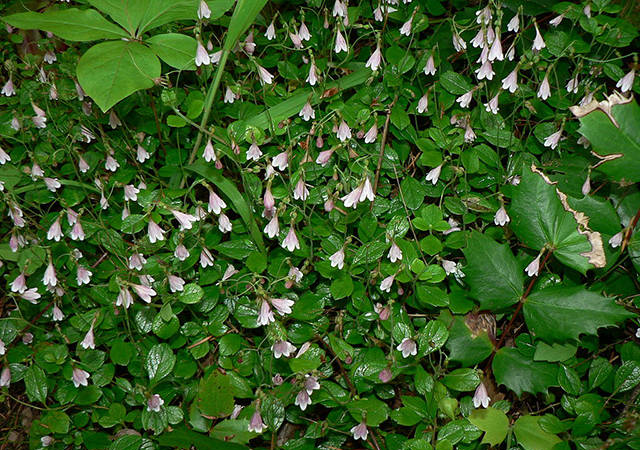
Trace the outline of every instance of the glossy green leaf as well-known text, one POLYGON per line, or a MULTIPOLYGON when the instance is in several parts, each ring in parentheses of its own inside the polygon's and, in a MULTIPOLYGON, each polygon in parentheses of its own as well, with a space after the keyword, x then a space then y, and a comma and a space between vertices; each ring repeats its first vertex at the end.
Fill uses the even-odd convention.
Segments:
POLYGON ((514 392, 519 396, 524 392, 534 393, 546 393, 549 387, 553 386, 557 386, 557 366, 549 363, 536 361, 520 352, 518 349, 505 347, 499 350, 495 356, 492 365, 494 375, 498 384, 502 384, 514 392))
POLYGON ((153 382, 157 382, 169 375, 172 371, 176 361, 176 357, 170 347, 166 344, 163 343, 154 345, 148 352, 145 365, 149 378, 153 382))
POLYGON ((469 417, 469 421, 485 433, 481 443, 493 446, 497 445, 504 441, 509 429, 509 420, 505 413, 501 410, 491 407, 484 409, 474 409, 469 417))
POLYGON ((217 371, 213 371, 207 377, 200 380, 198 391, 197 402, 198 408, 204 416, 217 417, 225 416, 233 412, 234 402, 233 391, 231 387, 231 380, 228 375, 224 375, 217 371))
POLYGON ((519 444, 526 450, 552 450, 555 445, 561 442, 561 439, 557 436, 547 432, 542 429, 539 424, 540 418, 539 416, 523 416, 518 419, 514 425, 514 433, 519 444))

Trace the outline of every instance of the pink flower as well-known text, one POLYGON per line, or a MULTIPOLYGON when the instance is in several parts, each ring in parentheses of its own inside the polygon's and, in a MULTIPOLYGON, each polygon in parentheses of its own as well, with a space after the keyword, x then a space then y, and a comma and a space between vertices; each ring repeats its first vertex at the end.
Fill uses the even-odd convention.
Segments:
POLYGON ((366 424, 364 421, 351 428, 350 431, 353 434, 354 440, 362 439, 360 440, 366 441, 368 436, 368 429, 366 424))
POLYGON ((424 70, 425 75, 435 75, 437 70, 435 66, 434 57, 433 59, 433 54, 431 54, 428 59, 423 70, 424 70))
POLYGON ((211 60, 209 55, 206 49, 199 40, 197 43, 197 48, 196 52, 195 61, 196 66, 207 65, 211 64, 211 60))
POLYGON ((548 78, 548 74, 545 74, 545 76, 537 92, 537 96, 543 100, 546 100, 550 95, 550 86, 548 78))
POLYGON ((624 236, 624 230, 617 233, 610 238, 608 242, 612 248, 616 248, 620 246, 622 243, 624 236))
POLYGON ((11 158, 9 154, 7 153, 0 147, 0 165, 4 165, 7 162, 11 161, 11 158))
POLYGON ((297 348, 289 342, 282 340, 278 340, 272 345, 271 350, 273 351, 275 359, 278 359, 283 356, 288 358, 297 348))
POLYGON ((510 218, 504 206, 501 206, 497 211, 495 214, 494 219, 494 223, 499 226, 503 226, 510 222, 510 218))
POLYGON ((282 243, 281 246, 292 252, 296 249, 300 249, 299 241, 295 232, 293 225, 291 225, 288 233, 282 243))
POLYGON ((173 275, 168 275, 167 277, 169 284, 170 290, 172 293, 179 292, 183 291, 185 282, 181 277, 173 275))
POLYGON ((132 185, 125 185, 124 188, 124 200, 127 201, 137 201, 137 195, 140 191, 139 189, 132 185))
POLYGON ((344 266, 344 261, 345 257, 344 248, 340 248, 340 249, 330 256, 329 261, 330 259, 331 267, 337 267, 341 271, 344 266))
POLYGON ((6 366, 5 366, 2 371, 0 375, 0 387, 4 387, 4 386, 8 387, 10 385, 11 377, 10 368, 6 366))
POLYGON ((378 134, 378 129, 377 124, 375 121, 374 123, 367 132, 364 137, 364 142, 367 143, 372 143, 376 141, 378 134))
POLYGON ((138 253, 133 253, 129 258, 128 262, 128 266, 130 269, 134 269, 139 271, 142 270, 143 266, 147 261, 142 254, 138 253))
POLYGON ((52 317, 53 321, 62 321, 64 318, 64 314, 56 304, 54 304, 52 311, 52 317))
POLYGON ((122 124, 120 120, 113 109, 110 111, 109 118, 109 124, 112 129, 115 129, 122 124))
POLYGON ((62 236, 62 231, 60 221, 60 217, 58 217, 51 226, 48 230, 47 235, 47 239, 49 240, 53 240, 57 242, 59 241, 62 236))
POLYGON ((95 349, 94 335, 93 324, 92 324, 89 330, 80 344, 81 347, 85 349, 95 349))
POLYGON ((397 350, 402 352, 403 359, 408 357, 417 355, 417 346, 415 341, 409 338, 404 338, 401 343, 397 346, 397 350))
POLYGON ((91 375, 89 373, 81 369, 74 367, 73 370, 72 377, 72 381, 75 387, 77 388, 82 385, 83 386, 87 386, 88 384, 88 379, 91 375))
POLYGON ((146 160, 150 159, 150 155, 146 149, 140 145, 138 145, 137 148, 137 159, 140 163, 144 163, 146 160))
POLYGON ((309 30, 304 21, 302 21, 298 31, 298 34, 303 41, 309 41, 312 35, 309 31, 309 30))
POLYGON ((115 172, 120 166, 117 160, 111 155, 107 155, 107 157, 105 163, 105 168, 110 171, 115 172))
POLYGON ((52 192, 54 192, 61 187, 61 183, 59 182, 57 178, 44 177, 43 179, 48 190, 52 192))
POLYGON ((265 36, 269 41, 275 38, 277 36, 276 35, 274 23, 273 20, 268 27, 265 33, 265 36))
POLYGON ((630 71, 625 75, 616 83, 616 87, 621 89, 622 94, 631 90, 633 86, 635 77, 635 70, 631 69, 633 70, 630 71))
POLYGON ((483 383, 481 382, 476 389, 473 398, 473 403, 475 408, 482 406, 482 408, 487 408, 490 402, 490 398, 486 389, 483 383))
POLYGON ((305 377, 304 386, 306 390, 309 395, 313 395, 312 394, 314 390, 318 390, 320 389, 320 385, 316 377, 307 374, 305 377))
POLYGON ((208 211, 219 215, 222 209, 227 207, 227 205, 213 190, 209 190, 209 194, 208 211))
POLYGON ((390 292, 390 289, 394 281, 395 277, 395 275, 391 275, 383 279, 380 286, 380 289, 385 292, 390 292))
POLYGON ((272 239, 273 238, 279 233, 279 225, 278 216, 274 215, 265 227, 263 231, 268 237, 272 239))
POLYGON ((428 110, 428 93, 425 93, 419 100, 416 108, 417 112, 421 114, 428 110))
POLYGON ((205 0, 201 0, 197 11, 197 15, 199 19, 208 18, 211 16, 211 11, 205 0))
POLYGON ((346 140, 351 138, 352 136, 351 130, 348 125, 344 120, 341 120, 341 124, 340 122, 336 135, 341 142, 347 141, 346 140))
POLYGON ((156 291, 150 287, 144 285, 132 284, 133 289, 140 298, 147 303, 151 303, 151 298, 156 295, 156 291))
POLYGON ((403 35, 409 36, 411 32, 412 27, 413 15, 412 15, 409 20, 404 23, 400 29, 400 34, 403 35))
POLYGON ((388 383, 392 378, 392 373, 390 369, 389 368, 385 368, 379 373, 378 377, 380 381, 384 383, 388 383))
POLYGON ((93 274, 90 270, 84 267, 79 265, 77 269, 77 274, 76 279, 78 286, 82 286, 82 284, 89 284, 90 282, 91 277, 93 274))
POLYGON ((499 98, 499 91, 489 102, 484 105, 486 111, 491 113, 493 114, 497 114, 499 110, 498 102, 499 98))
POLYGON ((291 314, 292 310, 291 307, 296 303, 292 300, 284 298, 273 298, 269 300, 273 306, 280 315, 283 316, 286 314, 291 314))
POLYGON ((164 240, 164 235, 165 231, 160 228, 151 218, 148 225, 148 237, 151 244, 155 243, 156 241, 160 241, 164 240))
POLYGON ((288 166, 288 156, 286 152, 287 151, 283 152, 282 152, 274 157, 272 161, 272 166, 277 169, 281 171, 285 170, 288 166))
POLYGON ((267 427, 263 422, 259 409, 256 408, 255 412, 252 416, 248 426, 248 431, 251 432, 262 433, 267 427))
POLYGON ((116 306, 122 306, 126 309, 128 309, 131 304, 132 306, 133 302, 133 298, 131 294, 131 293, 127 287, 121 287, 121 288, 117 297, 116 304, 116 306))
POLYGON ((70 235, 71 239, 75 241, 75 240, 79 240, 81 241, 85 239, 85 234, 82 226, 79 220, 73 226, 70 235))
POLYGON ((174 256, 179 260, 182 261, 186 260, 189 256, 190 254, 186 247, 182 244, 179 244, 176 248, 174 252, 174 256))
POLYGON ((305 411, 308 406, 312 403, 310 396, 306 389, 302 389, 297 395, 294 403, 297 407, 298 405, 302 411, 305 411))
POLYGON ((275 320, 273 313, 269 304, 266 300, 262 300, 261 303, 260 309, 257 320, 257 324, 263 326, 267 325, 275 320))
POLYGON ((392 244, 390 249, 388 253, 388 257, 391 262, 394 263, 399 260, 402 260, 402 252, 395 242, 396 241, 392 241, 392 244))
POLYGON ((340 30, 337 30, 336 38, 335 43, 334 50, 337 55, 341 52, 348 52, 348 46, 345 39, 341 33, 340 30))
POLYGON ((311 119, 315 119, 315 112, 309 101, 307 101, 300 111, 298 115, 304 119, 302 120, 308 121, 311 119))
MULTIPOLYGON (((147 402, 147 411, 152 412, 160 412, 161 408, 164 404, 164 401, 161 396, 157 394, 152 394, 149 398, 147 402)), ((201 2, 204 3, 204 1, 201 2)))
POLYGON ((229 264, 224 273, 221 280, 223 282, 230 278, 235 274, 239 272, 239 271, 235 269, 235 267, 231 264, 229 264))
POLYGON ((376 71, 380 67, 382 60, 382 56, 381 51, 379 46, 377 46, 376 50, 373 52, 367 61, 365 66, 371 68, 372 71, 376 71))
POLYGON ((38 292, 36 287, 28 289, 27 290, 20 294, 22 298, 28 301, 33 304, 37 304, 37 300, 42 297, 41 296, 38 292))
POLYGON ((9 78, 9 79, 5 84, 2 89, 1 94, 7 96, 7 97, 15 95, 15 88, 11 78, 9 78))
POLYGON ((196 217, 190 214, 183 213, 179 211, 175 210, 170 210, 174 216, 179 222, 181 227, 181 231, 188 230, 192 228, 192 224, 198 220, 196 217))
POLYGON ((532 46, 532 50, 537 51, 538 51, 546 47, 546 45, 541 35, 536 22, 534 20, 534 26, 536 31, 536 35, 532 46))
POLYGON ((517 12, 509 22, 508 21, 507 27, 508 31, 513 31, 511 32, 517 33, 519 30, 519 17, 517 12))
POLYGON ((317 69, 314 61, 312 60, 309 70, 308 76, 307 77, 305 81, 309 83, 312 87, 313 86, 317 83, 318 79, 317 73, 317 69))
POLYGON ((441 172, 442 166, 442 164, 441 164, 435 168, 431 169, 428 173, 426 177, 426 181, 430 181, 434 185, 437 183, 441 172))
POLYGON ((262 85, 268 84, 272 84, 272 83, 274 76, 264 68, 260 65, 256 64, 258 71, 259 78, 262 85))
POLYGON ((508 73, 510 74, 502 80, 502 88, 509 91, 510 93, 514 93, 517 89, 518 88, 517 79, 517 68, 508 73))
POLYGON ((455 101, 459 103, 461 108, 467 108, 471 102, 473 98, 473 90, 471 90, 466 93, 458 97, 455 101))
POLYGON ((259 159, 262 155, 263 154, 256 142, 254 141, 250 146, 247 152, 246 153, 246 157, 247 161, 253 160, 254 161, 258 161, 259 159))
POLYGON ((222 213, 219 217, 218 220, 218 226, 219 230, 223 233, 231 232, 232 230, 232 224, 226 214, 222 213))
POLYGON ((57 283, 57 279, 55 269, 51 261, 50 261, 46 270, 45 271, 43 278, 43 284, 48 287, 55 287, 57 283))
POLYGON ((305 201, 308 198, 309 192, 303 179, 301 178, 300 178, 297 183, 294 189, 293 195, 294 199, 299 200, 305 201))
POLYGON ((533 276, 537 276, 539 273, 540 264, 540 260, 542 255, 542 251, 525 269, 526 274, 531 277, 533 276))
POLYGON ((209 266, 213 266, 214 262, 214 258, 213 257, 208 249, 203 247, 200 256, 200 264, 202 268, 205 268, 209 266))

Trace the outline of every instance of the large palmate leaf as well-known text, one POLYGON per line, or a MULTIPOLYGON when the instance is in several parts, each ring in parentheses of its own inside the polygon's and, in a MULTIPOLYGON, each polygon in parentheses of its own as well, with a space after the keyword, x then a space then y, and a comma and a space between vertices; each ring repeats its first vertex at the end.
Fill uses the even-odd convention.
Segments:
POLYGON ((177 33, 168 33, 156 35, 146 40, 146 42, 158 57, 160 57, 164 62, 173 67, 182 70, 196 70, 194 55, 196 54, 197 42, 193 37, 177 33))
POLYGON ((582 334, 596 334, 598 328, 612 326, 634 315, 616 304, 613 300, 587 290, 580 286, 570 287, 559 286, 547 288, 532 294, 526 299, 523 310, 526 322, 530 331, 538 337, 550 342, 563 342, 570 339, 577 339, 582 334))
POLYGON ((504 347, 497 352, 492 363, 492 367, 497 383, 502 384, 514 392, 519 396, 524 392, 534 393, 546 393, 549 387, 553 386, 557 386, 557 372, 558 368, 556 365, 545 362, 534 361, 532 352, 525 352, 515 348, 504 347))
POLYGON ((15 27, 23 29, 37 29, 51 32, 63 39, 82 42, 103 39, 118 39, 129 36, 123 29, 108 21, 96 11, 92 9, 81 10, 74 8, 54 11, 49 11, 42 13, 30 12, 14 14, 3 18, 6 22, 15 27))
POLYGON ((464 271, 466 275, 466 280, 471 290, 471 296, 479 302, 481 309, 494 311, 503 309, 517 303, 523 294, 523 274, 516 260, 508 246, 498 244, 494 240, 479 232, 473 232, 464 251, 467 262, 467 266, 464 271))
POLYGON ((140 43, 129 41, 111 41, 98 44, 92 47, 80 58, 77 68, 77 73, 80 84, 85 91, 104 112, 121 100, 134 92, 154 86, 154 80, 160 76, 161 70, 160 62, 151 50, 140 43))
POLYGON ((523 243, 537 250, 547 247, 551 249, 555 257, 562 263, 579 271, 584 274, 588 269, 604 267, 606 260, 601 235, 589 229, 589 218, 584 214, 571 208, 566 195, 558 190, 553 183, 533 165, 528 169, 524 169, 520 184, 514 188, 514 193, 509 213, 512 219, 512 228, 523 243))
POLYGON ((570 109, 580 120, 581 126, 578 131, 589 140, 597 156, 606 161, 597 168, 620 182, 632 183, 640 181, 640 106, 630 97, 626 99, 618 94, 614 94, 606 100, 599 102, 595 100, 583 107, 575 106, 570 109))

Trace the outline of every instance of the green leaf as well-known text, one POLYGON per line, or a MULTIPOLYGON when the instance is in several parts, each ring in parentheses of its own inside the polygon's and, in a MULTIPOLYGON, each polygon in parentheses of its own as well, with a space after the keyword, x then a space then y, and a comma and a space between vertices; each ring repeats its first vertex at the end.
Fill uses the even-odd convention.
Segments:
POLYGON ((27 369, 24 375, 25 388, 27 395, 31 401, 38 401, 46 405, 46 400, 48 392, 47 378, 43 370, 39 367, 35 365, 31 365, 27 369))
POLYGON ((284 421, 285 415, 285 408, 282 402, 276 396, 266 396, 261 403, 261 414, 266 425, 269 426, 272 431, 277 431, 284 421))
POLYGON ((214 184, 217 188, 225 194, 234 206, 234 211, 240 215, 249 229, 253 242, 257 245, 261 252, 265 253, 265 248, 262 234, 256 224, 251 210, 243 196, 238 190, 233 182, 223 176, 213 168, 201 161, 198 161, 186 168, 195 172, 214 184))
POLYGON ((78 62, 77 69, 78 81, 87 94, 96 102, 104 113, 118 102, 134 92, 155 86, 154 80, 160 77, 161 71, 160 62, 150 49, 139 43, 128 41, 113 41, 97 44, 84 53, 78 62))
POLYGON ((42 418, 42 424, 46 425, 49 430, 54 433, 66 434, 69 430, 70 420, 69 416, 65 413, 61 411, 48 411, 42 418))
POLYGON ((569 206, 566 195, 558 190, 552 182, 532 165, 531 169, 524 169, 520 184, 514 187, 514 193, 510 209, 512 229, 522 242, 535 250, 539 250, 546 246, 552 250, 555 257, 562 263, 579 271, 584 274, 588 269, 604 267, 606 260, 600 233, 591 231, 588 227, 588 217, 574 210, 569 206))
POLYGON ((493 344, 489 338, 486 330, 482 330, 476 336, 466 324, 464 317, 459 316, 455 316, 452 323, 449 328, 449 338, 447 341, 446 346, 449 351, 451 360, 458 362, 464 367, 470 367, 484 360, 491 355, 493 348, 493 344))
POLYGON ((477 370, 468 368, 454 369, 442 379, 442 383, 449 388, 458 391, 473 391, 480 383, 480 378, 477 370))
POLYGON ((445 324, 438 320, 432 320, 426 324, 426 325, 421 331, 418 337, 417 341, 419 348, 418 356, 422 357, 439 349, 444 345, 448 338, 449 332, 445 324))
POLYGON ((578 130, 591 144, 595 153, 601 157, 606 157, 608 161, 598 166, 599 170, 619 181, 627 183, 640 182, 640 135, 638 131, 640 126, 640 107, 633 99, 629 102, 625 102, 621 96, 613 95, 607 100, 599 102, 595 100, 583 107, 576 106, 569 108, 579 118, 581 126, 578 130))
POLYGON ((361 399, 349 402, 347 407, 353 419, 360 423, 365 417, 367 426, 372 427, 377 427, 389 417, 389 408, 385 403, 374 397, 369 397, 367 398, 361 399))
POLYGON ((170 347, 167 344, 163 343, 154 345, 149 351, 145 364, 149 377, 152 382, 157 382, 171 373, 176 361, 176 357, 170 347))
POLYGON ((474 231, 471 235, 464 253, 468 263, 464 271, 467 282, 471 290, 470 295, 478 301, 482 310, 500 311, 518 302, 523 294, 523 274, 508 245, 504 244, 499 244, 484 234, 474 231))
POLYGON ((127 33, 119 27, 111 23, 96 11, 92 9, 81 10, 73 8, 54 11, 48 11, 43 13, 29 12, 15 14, 2 18, 6 22, 15 27, 23 29, 38 29, 51 32, 63 39, 82 42, 103 39, 117 39, 129 37, 127 33))
POLYGON ((157 438, 158 442, 163 446, 174 448, 186 448, 192 445, 200 450, 247 450, 247 446, 212 438, 204 434, 201 434, 183 427, 179 427, 168 433, 164 433, 157 438))
POLYGON ((109 448, 109 450, 140 450, 142 443, 142 437, 137 435, 125 435, 120 437, 113 442, 109 448))
POLYGON ((451 71, 445 71, 440 77, 440 82, 443 88, 450 93, 456 95, 461 95, 467 93, 472 87, 468 80, 462 75, 458 73, 451 71))
POLYGON ((198 390, 197 405, 202 414, 212 417, 220 417, 228 415, 233 411, 234 403, 233 391, 230 377, 214 370, 205 378, 201 379, 198 390))
POLYGON ((614 385, 617 392, 624 392, 634 388, 634 387, 640 383, 640 365, 637 361, 629 360, 631 361, 626 361, 620 366, 616 372, 614 380, 614 385))
POLYGON ((546 393, 549 386, 557 386, 557 366, 549 363, 535 361, 530 357, 528 357, 515 348, 504 347, 497 352, 492 363, 492 367, 497 383, 502 384, 513 391, 519 396, 524 392, 534 393, 546 393))
POLYGON ((481 443, 495 446, 504 441, 509 429, 509 419, 503 411, 491 407, 484 409, 477 409, 473 410, 469 417, 469 421, 481 430, 485 432, 485 434, 481 443))
POLYGON ((197 45, 197 41, 193 37, 176 33, 169 33, 156 35, 146 40, 146 42, 158 57, 163 61, 169 65, 180 70, 196 70, 195 57, 197 45))
POLYGON ((193 304, 197 303, 201 300, 204 295, 204 290, 198 285, 194 283, 190 283, 185 285, 183 291, 178 295, 179 300, 183 303, 189 304, 193 304))
POLYGON ((539 424, 541 417, 537 416, 523 416, 518 419, 514 425, 514 433, 519 444, 526 450, 552 450, 555 445, 561 442, 561 439, 557 436, 547 432, 542 429, 539 424))
POLYGON ((612 326, 634 315, 615 303, 614 300, 602 296, 594 292, 588 291, 580 286, 573 287, 553 286, 531 294, 525 301, 523 309, 525 320, 530 331, 547 342, 564 342, 572 339, 577 340, 581 334, 596 334, 598 329, 602 327, 612 326))
POLYGON ((342 275, 333 280, 330 287, 330 291, 334 298, 338 300, 346 297, 352 294, 354 288, 352 279, 350 275, 343 271, 342 275))
POLYGON ((242 35, 253 22, 264 6, 267 0, 238 0, 231 19, 223 47, 223 51, 230 52, 242 35))

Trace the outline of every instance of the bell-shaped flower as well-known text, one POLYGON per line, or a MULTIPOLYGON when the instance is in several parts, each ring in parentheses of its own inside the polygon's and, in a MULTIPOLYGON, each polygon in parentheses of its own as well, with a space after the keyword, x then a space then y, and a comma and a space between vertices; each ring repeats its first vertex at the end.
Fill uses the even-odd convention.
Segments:
POLYGON ((620 89, 622 93, 623 93, 627 92, 631 90, 633 86, 635 77, 635 70, 631 69, 633 70, 630 71, 625 75, 616 83, 616 87, 620 89))
POLYGON ((336 267, 339 269, 337 270, 342 270, 344 266, 344 261, 345 257, 344 248, 341 248, 329 257, 331 267, 336 267))
POLYGON ((76 367, 73 368, 72 377, 72 381, 75 387, 77 388, 80 386, 88 386, 88 379, 91 375, 89 373, 83 370, 76 367))
POLYGON ((490 402, 490 398, 486 389, 485 385, 481 382, 476 389, 473 398, 473 403, 475 408, 482 406, 482 408, 487 408, 490 402))
POLYGON ((494 223, 499 226, 503 226, 510 222, 510 218, 504 206, 501 206, 497 211, 495 214, 494 219, 494 223))
POLYGON ((409 338, 404 338, 401 342, 396 348, 399 352, 400 350, 404 359, 408 357, 417 355, 417 345, 415 341, 409 338))
POLYGON ((368 429, 366 424, 364 421, 351 428, 350 431, 352 433, 354 440, 356 440, 360 439, 364 441, 366 441, 368 436, 368 429))
POLYGON ((300 249, 300 245, 296 234, 293 225, 291 225, 289 230, 281 245, 282 247, 287 249, 288 251, 292 252, 296 249, 300 249))

